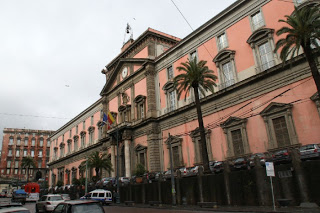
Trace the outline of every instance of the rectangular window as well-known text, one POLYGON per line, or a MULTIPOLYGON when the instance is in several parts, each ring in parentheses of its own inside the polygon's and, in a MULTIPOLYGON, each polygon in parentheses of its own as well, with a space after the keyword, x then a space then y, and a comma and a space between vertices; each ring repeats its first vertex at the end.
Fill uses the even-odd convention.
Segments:
POLYGON ((43 139, 41 137, 40 142, 40 147, 44 146, 43 145, 43 139))
POLYGON ((167 73, 169 81, 171 79, 173 79, 174 75, 172 66, 171 66, 167 68, 167 73))
POLYGON ((85 121, 83 121, 83 130, 85 130, 85 121))
POLYGON ((41 157, 43 156, 43 151, 41 150, 39 150, 38 156, 41 157))
POLYGON ((259 51, 261 62, 261 70, 264 71, 274 66, 273 54, 270 43, 268 42, 265 43, 259 46, 259 51))
POLYGON ((284 116, 278 118, 272 119, 274 129, 276 138, 278 145, 278 147, 283 147, 289 145, 290 145, 290 140, 288 131, 285 118, 284 116))
POLYGON ((238 129, 236 130, 231 131, 231 135, 233 144, 234 152, 235 155, 240 155, 244 154, 244 150, 241 131, 242 130, 238 129))
POLYGON ((144 104, 140 104, 140 117, 142 118, 146 117, 144 115, 144 104))
POLYGON ((169 94, 169 109, 170 107, 169 112, 175 110, 176 106, 176 98, 175 91, 171 91, 169 94))
POLYGON ((18 169, 15 169, 14 172, 15 175, 19 174, 18 173, 18 169))
POLYGON ((20 155, 20 150, 16 150, 16 157, 19 157, 20 155))
POLYGON ((74 141, 74 150, 77 151, 78 149, 78 140, 76 138, 74 141))
POLYGON ((50 140, 47 140, 47 147, 50 147, 50 140))
POLYGON ((18 168, 19 166, 19 161, 15 161, 15 168, 18 168))
POLYGON ((64 133, 62 136, 62 141, 64 141, 64 133))
POLYGON ((11 161, 7 161, 7 167, 10 168, 11 166, 11 161))
POLYGON ((172 147, 172 149, 173 163, 173 167, 176 168, 180 166, 180 160, 179 151, 179 147, 177 146, 176 146, 172 147))
POLYGON ((218 43, 218 49, 219 51, 227 47, 228 46, 226 34, 224 33, 220 35, 220 37, 219 35, 217 39, 218 43))
POLYGON ((190 59, 191 61, 195 59, 197 60, 195 61, 199 60, 197 58, 197 54, 195 50, 194 52, 190 53, 190 59))
POLYGON ((38 168, 42 168, 42 161, 38 161, 38 168))
POLYGON ((23 155, 23 156, 27 156, 27 150, 22 151, 24 152, 23 155))
POLYGON ((8 156, 12 156, 12 150, 10 148, 8 151, 8 156))
POLYGON ((34 150, 31 150, 31 157, 34 157, 34 150))
POLYGON ((32 138, 32 146, 35 146, 35 138, 32 138))
POLYGON ((19 137, 17 140, 17 145, 21 145, 21 139, 19 137))
POLYGON ((9 138, 9 145, 13 145, 13 138, 9 138))
POLYGON ((145 157, 143 152, 141 152, 140 154, 139 152, 140 164, 141 164, 145 166, 145 157))
POLYGON ((22 174, 26 174, 26 169, 22 169, 22 174))
POLYGON ((76 134, 78 134, 78 125, 76 125, 76 134))
POLYGON ((70 129, 69 134, 69 138, 71 138, 72 132, 70 129))
POLYGON ((94 121, 94 116, 91 116, 91 125, 93 125, 94 121))
POLYGON ((252 26, 253 31, 254 31, 258 29, 263 26, 264 26, 264 21, 261 13, 260 11, 251 16, 252 26))
POLYGON ((229 63, 226 63, 222 65, 223 73, 224 80, 225 86, 226 87, 233 85, 235 81, 234 80, 233 71, 233 67, 231 62, 227 62, 229 63))
POLYGON ((7 169, 6 173, 9 174, 10 174, 10 169, 7 169))
POLYGON ((28 146, 28 138, 25 138, 24 144, 26 145, 24 146, 28 146))
POLYGON ((72 152, 71 151, 71 143, 68 143, 68 153, 72 152))

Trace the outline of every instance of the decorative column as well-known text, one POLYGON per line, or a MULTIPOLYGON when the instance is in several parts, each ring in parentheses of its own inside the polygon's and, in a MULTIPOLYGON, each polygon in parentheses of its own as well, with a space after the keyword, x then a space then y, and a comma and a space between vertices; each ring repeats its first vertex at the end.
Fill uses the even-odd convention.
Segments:
MULTIPOLYGON (((102 120, 103 119, 103 113, 107 113, 106 114, 108 113, 109 106, 108 108, 109 102, 107 98, 108 97, 103 97, 102 103, 103 105, 102 110, 103 112, 101 116, 102 116, 100 119, 102 120)), ((107 130, 107 125, 103 125, 103 129, 102 132, 103 130, 102 134, 102 138, 105 138, 107 134, 108 128, 107 130)))
POLYGON ((115 155, 115 145, 113 144, 111 144, 111 151, 110 149, 111 153, 111 163, 113 167, 113 171, 111 171, 111 176, 114 177, 115 177, 116 173, 115 175, 116 168, 115 155))
POLYGON ((125 162, 125 176, 127 177, 131 177, 130 159, 130 148, 129 144, 130 146, 131 135, 131 131, 125 130, 123 133, 122 138, 124 141, 124 146, 125 162))

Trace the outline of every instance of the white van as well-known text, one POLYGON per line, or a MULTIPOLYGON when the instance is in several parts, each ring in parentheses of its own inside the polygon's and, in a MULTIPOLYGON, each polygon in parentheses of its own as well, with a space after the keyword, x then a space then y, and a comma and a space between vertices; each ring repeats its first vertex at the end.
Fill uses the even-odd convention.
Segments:
POLYGON ((104 204, 109 205, 111 202, 112 204, 112 195, 111 191, 102 189, 97 189, 95 190, 90 192, 84 196, 79 199, 89 199, 98 201, 104 204))

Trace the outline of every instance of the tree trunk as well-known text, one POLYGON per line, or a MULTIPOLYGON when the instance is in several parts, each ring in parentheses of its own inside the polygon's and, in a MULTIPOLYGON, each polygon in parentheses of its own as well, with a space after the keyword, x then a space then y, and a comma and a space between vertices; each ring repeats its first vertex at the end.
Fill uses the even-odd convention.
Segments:
POLYGON ((302 45, 304 52, 306 56, 306 58, 310 67, 313 78, 317 88, 317 91, 320 98, 320 75, 314 57, 312 53, 312 50, 309 44, 305 45, 307 46, 302 45))
POLYGON ((97 181, 100 180, 99 173, 100 168, 99 170, 99 168, 95 168, 97 181))
POLYGON ((29 167, 27 167, 27 184, 29 181, 29 167))
POLYGON ((210 171, 209 167, 209 163, 207 147, 206 143, 204 127, 201 108, 199 97, 199 94, 198 87, 193 87, 195 96, 195 101, 197 112, 199 127, 200 137, 200 141, 202 153, 202 161, 205 173, 209 173, 210 171))

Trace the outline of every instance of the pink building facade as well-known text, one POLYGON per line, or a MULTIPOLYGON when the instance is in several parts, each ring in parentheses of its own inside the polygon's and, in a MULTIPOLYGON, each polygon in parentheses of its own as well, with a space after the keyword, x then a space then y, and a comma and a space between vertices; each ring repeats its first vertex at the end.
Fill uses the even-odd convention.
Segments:
MULTIPOLYGON (((319 143, 320 133, 320 101, 307 63, 302 54, 296 57, 292 65, 283 66, 278 53, 273 52, 276 42, 280 39, 274 33, 284 25, 277 21, 292 13, 294 5, 319 4, 315 1, 285 1, 267 0, 263 1, 257 0, 248 1, 238 0, 182 40, 150 28, 135 40, 130 40, 124 45, 120 54, 107 65, 102 71, 106 78, 106 83, 100 94, 102 98, 99 105, 103 112, 111 112, 116 119, 116 124, 108 131, 104 126, 98 142, 100 151, 106 152, 115 170, 116 167, 117 151, 119 148, 119 164, 120 176, 131 177, 138 163, 143 164, 148 171, 166 171, 169 167, 169 156, 168 143, 172 144, 174 168, 189 167, 201 164, 200 139, 193 90, 184 99, 184 95, 178 100, 172 79, 179 74, 176 68, 189 59, 206 60, 209 68, 218 76, 217 85, 213 94, 209 93, 200 98, 206 132, 206 139, 209 161, 227 160, 256 153, 272 152, 287 147, 291 148, 313 143, 319 143), (117 132, 120 136, 117 142, 115 136, 117 132), (174 139, 168 140, 169 133, 174 139)), ((50 163, 52 177, 62 171, 71 170, 81 163, 81 157, 77 156, 60 155, 59 159, 53 157, 50 163)), ((61 142, 72 137, 65 136, 64 139, 52 138, 52 152, 61 150, 61 142)), ((97 122, 101 122, 101 112, 100 117, 96 114, 97 122)), ((115 171, 104 175, 115 176, 115 171)), ((79 119, 75 117, 74 122, 79 124, 79 119)))

